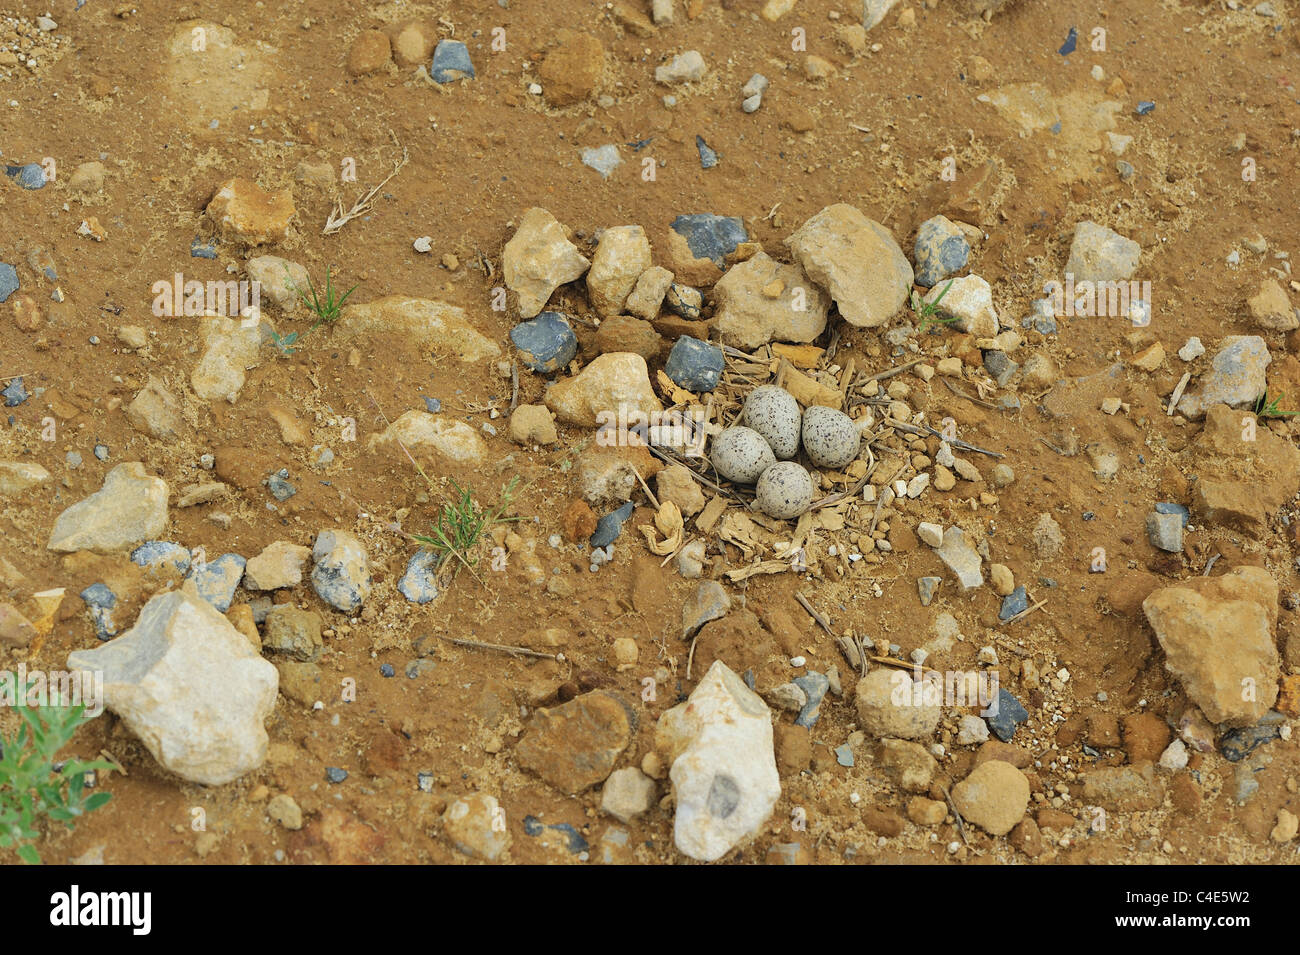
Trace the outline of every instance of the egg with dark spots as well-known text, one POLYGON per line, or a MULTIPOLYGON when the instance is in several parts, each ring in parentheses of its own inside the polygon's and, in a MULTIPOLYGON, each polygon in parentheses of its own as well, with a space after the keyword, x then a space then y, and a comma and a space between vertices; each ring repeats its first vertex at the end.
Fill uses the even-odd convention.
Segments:
POLYGON ((802 433, 803 446, 813 464, 819 467, 839 469, 845 467, 857 457, 860 448, 861 436, 857 425, 849 416, 838 410, 814 405, 803 414, 802 433))
POLYGON ((756 488, 756 504, 761 511, 771 517, 782 520, 793 520, 803 514, 811 506, 814 489, 813 482, 809 472, 796 462, 782 461, 769 466, 759 478, 756 488))
POLYGON ((773 450, 761 434, 747 427, 735 426, 722 431, 713 441, 710 460, 720 475, 730 481, 742 484, 751 484, 758 480, 761 474, 776 462, 773 450))
POLYGON ((797 400, 785 389, 772 385, 757 387, 746 399, 742 416, 743 424, 759 433, 769 444, 777 459, 786 460, 793 458, 798 453, 801 422, 801 413, 797 400))

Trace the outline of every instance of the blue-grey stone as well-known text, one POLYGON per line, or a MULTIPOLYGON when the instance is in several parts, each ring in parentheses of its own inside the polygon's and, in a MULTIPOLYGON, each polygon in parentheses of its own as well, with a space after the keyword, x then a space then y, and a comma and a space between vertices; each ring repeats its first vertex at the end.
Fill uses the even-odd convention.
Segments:
POLYGON ((408 679, 417 679, 426 672, 436 669, 436 661, 427 659, 415 659, 408 662, 404 670, 405 674, 408 679))
POLYGON ((267 485, 273 496, 279 501, 286 501, 297 493, 296 488, 287 480, 288 474, 287 469, 282 469, 270 475, 267 481, 267 485))
POLYGON ((1020 321, 1023 328, 1031 328, 1041 334, 1046 335, 1059 333, 1052 302, 1048 299, 1039 299, 1032 303, 1030 314, 1020 321))
POLYGON ((475 79, 475 72, 466 45, 460 41, 445 39, 439 41, 434 51, 430 75, 435 82, 443 84, 466 78, 475 79))
POLYGON ((931 287, 966 267, 971 249, 962 231, 944 216, 936 216, 927 220, 919 227, 914 249, 916 284, 925 287, 931 287))
POLYGON ((417 772, 417 786, 421 792, 430 793, 434 791, 436 780, 436 775, 430 771, 417 772))
POLYGON ((1076 27, 1072 26, 1069 30, 1068 35, 1062 46, 1058 49, 1058 53, 1063 56, 1073 53, 1076 49, 1078 32, 1076 27))
POLYGON ((1152 112, 1155 108, 1156 104, 1152 101, 1142 101, 1138 103, 1136 110, 1136 114, 1140 116, 1146 115, 1152 112))
POLYGON ((228 611, 235 592, 243 577, 246 561, 242 556, 228 552, 209 562, 192 565, 188 577, 194 583, 200 597, 205 600, 221 613, 228 611))
POLYGON ((30 395, 26 392, 22 378, 16 378, 7 386, 0 393, 5 398, 5 407, 13 407, 18 406, 27 401, 30 395))
POLYGON ((425 396, 424 400, 426 407, 426 411, 430 413, 439 413, 441 410, 441 403, 439 399, 432 397, 425 396))
POLYGON ((407 600, 419 604, 429 603, 440 595, 436 580, 437 557, 431 550, 420 549, 409 559, 405 572, 398 583, 398 589, 407 600))
POLYGON ((1156 502, 1154 505, 1155 512, 1161 514, 1177 514, 1181 516, 1181 522, 1184 529, 1190 524, 1190 511, 1184 506, 1175 502, 1156 502))
POLYGON ((5 171, 8 176, 24 189, 33 190, 42 188, 46 183, 45 171, 38 162, 14 166, 6 166, 5 171))
POLYGON ((1012 593, 1003 598, 998 620, 1005 621, 1028 609, 1028 600, 1025 588, 1022 584, 1014 589, 1012 593))
POLYGON ((629 501, 614 511, 600 518, 595 531, 589 541, 591 548, 603 548, 617 539, 626 520, 630 518, 634 509, 633 503, 629 501))
POLYGON ((835 748, 834 753, 839 765, 849 768, 855 767, 855 758, 850 745, 846 743, 835 748))
POLYGON ((211 259, 215 260, 218 256, 217 249, 217 240, 213 239, 205 241, 200 237, 196 236, 192 241, 190 248, 191 257, 198 258, 211 259))
POLYGON ((685 285, 673 283, 666 294, 664 301, 664 307, 674 314, 691 321, 697 320, 701 318, 702 295, 698 289, 685 285))
POLYGON ((743 221, 738 217, 725 217, 712 214, 688 214, 676 216, 670 227, 684 238, 693 256, 698 259, 709 259, 720 269, 725 267, 725 258, 741 243, 749 240, 743 221))
POLYGON ((71 451, 64 457, 70 469, 75 470, 81 467, 83 462, 82 456, 79 452, 71 451))
POLYGON ((154 540, 143 543, 130 553, 131 562, 150 570, 157 570, 169 565, 183 575, 188 572, 191 564, 191 555, 188 549, 175 542, 154 540))
POLYGON ((702 136, 696 135, 696 145, 700 157, 701 167, 706 170, 712 168, 718 164, 719 160, 719 156, 706 142, 702 136))
POLYGON ((43 276, 52 283, 59 280, 57 265, 51 253, 46 248, 35 246, 28 250, 27 260, 29 265, 34 271, 43 276))
POLYGON ((21 288, 15 266, 0 261, 0 303, 5 302, 11 294, 21 288))
POLYGON ((97 444, 93 447, 92 452, 96 459, 102 461, 107 461, 110 455, 110 450, 105 444, 97 444))
POLYGON ((815 725, 819 718, 821 704, 830 684, 829 678, 824 674, 814 671, 808 671, 803 676, 796 678, 791 682, 803 690, 807 697, 807 701, 800 711, 794 722, 799 726, 810 728, 815 725))
POLYGON ((918 593, 920 601, 923 606, 929 606, 932 601, 942 582, 942 577, 926 576, 917 579, 918 593))
POLYGON ((552 374, 566 367, 577 354, 577 339, 566 317, 558 312, 543 311, 535 318, 518 324, 510 332, 511 341, 519 351, 520 360, 533 371, 545 374, 552 374))
POLYGON ((395 669, 390 663, 383 663, 380 667, 380 673, 385 678, 390 678, 395 677, 395 669))
POLYGON ((584 149, 581 154, 583 164, 602 174, 602 178, 608 178, 612 173, 622 162, 617 147, 611 143, 603 146, 584 149))
POLYGON ((524 816, 523 825, 525 834, 534 837, 538 836, 544 831, 545 827, 535 816, 529 815, 524 816))
POLYGON ((566 847, 570 853, 575 854, 588 851, 589 845, 587 841, 573 825, 568 823, 549 824, 548 828, 563 834, 566 839, 566 847))
POLYGON ((1029 714, 1020 702, 1009 691, 1000 688, 994 705, 986 711, 985 720, 992 732, 1003 742, 1011 741, 1018 725, 1029 718, 1029 714))
POLYGON ((1018 396, 1013 394, 1000 395, 996 404, 1000 410, 1013 412, 1021 410, 1022 405, 1018 396))
POLYGON ((353 613, 360 607, 371 589, 373 581, 368 569, 368 558, 360 541, 327 528, 318 534, 312 552, 314 564, 310 579, 314 590, 325 603, 345 613, 353 613), (353 559, 357 550, 354 544, 362 547, 361 566, 353 573, 353 559))
POLYGON ((694 393, 711 392, 716 388, 725 365, 723 353, 717 346, 683 334, 674 345, 665 366, 665 374, 679 386, 694 393))
POLYGON ((1280 728, 1286 721, 1285 717, 1277 711, 1269 711, 1256 726, 1229 730, 1220 741, 1220 747, 1224 757, 1230 761, 1237 762, 1249 756, 1258 746, 1280 737, 1280 728))
POLYGON ((983 352, 983 359, 984 367, 1000 386, 1005 388, 1020 367, 1018 363, 1012 360, 1005 352, 998 350, 988 350, 983 352))
POLYGON ((100 641, 108 641, 117 635, 118 631, 112 617, 112 611, 117 602, 117 597, 105 583, 91 584, 80 593, 80 597, 87 606, 97 637, 100 641))
POLYGON ((343 769, 335 767, 326 767, 326 776, 328 781, 333 784, 337 784, 342 782, 348 778, 348 772, 343 769))
POLYGON ((1155 548, 1172 553, 1181 553, 1183 549, 1183 535, 1184 525, 1182 516, 1177 513, 1165 513, 1153 512, 1146 515, 1145 527, 1149 542, 1155 548))
POLYGON ((250 598, 247 602, 252 612, 255 623, 259 625, 263 624, 271 610, 275 607, 270 595, 260 595, 250 598))

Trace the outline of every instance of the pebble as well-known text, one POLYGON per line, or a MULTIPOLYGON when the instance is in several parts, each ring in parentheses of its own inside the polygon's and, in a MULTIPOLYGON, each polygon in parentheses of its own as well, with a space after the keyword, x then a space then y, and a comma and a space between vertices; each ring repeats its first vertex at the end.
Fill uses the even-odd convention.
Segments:
POLYGON ((920 224, 914 248, 915 274, 916 284, 929 288, 966 267, 971 250, 969 243, 961 229, 944 216, 935 216, 920 224))
POLYGON ((627 767, 613 772, 606 780, 601 791, 600 810, 626 824, 631 822, 652 809, 656 801, 656 783, 637 767, 627 767))
POLYGON ((218 258, 217 243, 216 239, 205 241, 197 235, 191 242, 190 251, 191 257, 214 260, 218 258))
POLYGON ((921 577, 917 580, 920 603, 924 606, 929 606, 931 603, 942 582, 942 577, 921 577))
POLYGON ((954 320, 953 325, 960 330, 978 338, 994 338, 999 332, 999 319, 993 302, 991 288, 988 282, 980 276, 974 274, 947 280, 941 285, 935 285, 923 299, 928 303, 937 303, 937 314, 954 320))
POLYGON ((928 704, 920 684, 912 684, 910 674, 881 668, 872 671, 858 681, 855 693, 856 707, 863 731, 876 737, 920 740, 932 738, 941 716, 941 706, 928 704), (899 692, 904 695, 900 702, 899 692), (907 686, 913 687, 909 694, 907 686))
POLYGON ((707 67, 703 57, 698 51, 690 50, 676 56, 668 63, 655 67, 655 82, 666 85, 673 85, 701 80, 707 71, 707 67))
POLYGON ((1144 116, 1154 111, 1156 104, 1152 101, 1140 101, 1137 105, 1135 112, 1139 116, 1144 116))
POLYGON ((943 535, 943 529, 941 525, 929 522, 919 522, 916 531, 918 537, 921 541, 929 546, 937 548, 942 545, 943 535))
POLYGON ((671 224, 671 230, 684 239, 691 254, 697 259, 707 259, 720 269, 725 268, 725 259, 742 243, 750 240, 742 220, 738 217, 727 217, 704 213, 678 215, 671 224))
POLYGON ((532 370, 544 374, 552 374, 566 367, 576 357, 578 342, 566 316, 552 311, 544 311, 534 319, 517 324, 510 332, 511 341, 519 351, 520 360, 532 370))
POLYGON ((475 71, 466 46, 463 42, 447 39, 439 40, 434 52, 430 72, 431 78, 441 85, 465 78, 475 79, 475 71))
POLYGON ((669 288, 663 301, 664 307, 674 314, 691 321, 700 320, 703 301, 703 295, 698 289, 677 283, 672 283, 669 288))
POLYGON ((394 667, 388 663, 384 663, 379 667, 381 675, 385 678, 394 678, 396 672, 394 667))
POLYGON ((1182 515, 1175 513, 1164 513, 1152 512, 1147 515, 1145 521, 1146 533, 1152 546, 1170 553, 1181 553, 1183 549, 1183 532, 1185 523, 1182 515))
POLYGON ((700 160, 701 168, 708 169, 715 167, 719 162, 719 155, 707 143, 702 136, 696 135, 696 145, 700 160))
POLYGON ((326 767, 326 779, 332 784, 337 784, 341 783, 347 779, 349 774, 346 770, 335 767, 326 767))
POLYGON ((0 303, 4 303, 12 294, 20 288, 17 272, 14 266, 0 261, 0 303))
POLYGON ((1257 725, 1229 730, 1220 741, 1220 749, 1225 758, 1233 762, 1238 762, 1244 759, 1260 746, 1280 737, 1280 729, 1286 722, 1285 716, 1275 711, 1268 711, 1257 725))
POLYGON ((1176 409, 1188 418, 1201 419, 1212 405, 1225 404, 1237 408, 1251 406, 1266 389, 1266 370, 1272 359, 1265 340, 1258 336, 1228 336, 1221 340, 1219 350, 1211 360, 1211 368, 1201 376, 1199 393, 1183 395, 1176 409))
POLYGON ((591 548, 603 548, 615 541, 621 533, 623 525, 632 515, 634 508, 633 503, 629 501, 614 511, 605 515, 599 519, 595 532, 591 536, 589 541, 591 548))
POLYGON ((617 146, 613 144, 608 144, 598 147, 592 147, 584 149, 581 154, 581 161, 588 167, 600 173, 603 178, 607 179, 622 162, 617 146))
POLYGON ((1029 603, 1024 585, 1017 587, 1009 594, 1004 597, 998 616, 1000 621, 1006 621, 1028 609, 1029 603))
POLYGON ((1029 719, 1029 714, 1022 704, 1007 689, 999 688, 997 700, 989 709, 993 711, 985 718, 992 732, 1003 742, 1009 742, 1013 739, 1017 726, 1029 719))
POLYGON ((954 526, 945 530, 942 545, 935 551, 940 558, 957 577, 965 591, 981 586, 983 582, 980 556, 966 540, 964 531, 960 527, 954 526))
POLYGON ((814 671, 809 671, 803 675, 794 679, 793 683, 805 694, 806 700, 795 719, 795 725, 810 728, 816 724, 819 718, 821 704, 830 686, 830 681, 827 675, 814 671))
POLYGON ((373 580, 365 547, 357 536, 347 531, 330 529, 319 532, 312 551, 314 565, 311 575, 311 582, 316 593, 323 601, 336 609, 346 613, 355 613, 372 591, 373 580))
MULTIPOLYGON (((502 825, 504 813, 495 797, 484 793, 474 793, 468 796, 458 797, 449 803, 442 817, 443 831, 454 847, 464 855, 489 862, 498 861, 511 844, 512 838, 508 828, 502 825)), ((537 835, 541 828, 530 815, 524 819, 524 831, 530 835, 537 835), (538 827, 534 832, 530 821, 538 827)))
POLYGON ((1003 564, 996 563, 990 565, 990 581, 994 590, 999 596, 1006 597, 1012 594, 1015 589, 1014 579, 1011 570, 1003 564))
POLYGON ((107 585, 101 582, 88 586, 79 595, 88 608, 97 638, 102 642, 108 641, 117 635, 118 631, 112 619, 112 611, 117 603, 117 597, 107 585))
POLYGON ((681 335, 673 346, 664 369, 669 378, 680 387, 697 394, 711 392, 716 388, 725 365, 723 353, 718 347, 690 336, 681 335))
POLYGON ((582 277, 590 267, 590 263, 570 240, 564 227, 546 209, 530 208, 525 212, 515 233, 502 252, 503 278, 507 287, 518 295, 520 316, 531 319, 542 311, 551 295, 560 286, 582 277))
POLYGON ((1138 243, 1123 236, 1110 228, 1085 220, 1076 225, 1066 270, 1067 275, 1073 275, 1075 282, 1121 281, 1130 279, 1138 265, 1141 250, 1138 243))
POLYGON ((985 721, 974 715, 967 714, 962 716, 959 722, 959 730, 956 742, 960 745, 973 745, 985 743, 989 738, 989 728, 985 721))
POLYGON ((1193 336, 1189 338, 1185 344, 1177 352, 1179 358, 1185 362, 1191 362, 1205 353, 1205 348, 1198 337, 1193 336))
POLYGON ((982 763, 952 789, 952 802, 965 820, 978 826, 995 836, 1005 836, 1023 819, 1030 800, 1029 782, 1023 773, 1010 763, 995 759, 982 763))
POLYGON ((247 561, 241 556, 233 553, 226 553, 211 561, 204 563, 193 563, 186 579, 193 581, 200 597, 223 614, 229 610, 235 592, 243 577, 247 561))
POLYGON ((5 167, 5 172, 16 184, 25 189, 30 190, 41 189, 46 183, 45 169, 37 162, 21 165, 10 165, 5 167))
POLYGON ((6 407, 16 407, 26 402, 30 396, 26 390, 22 378, 16 378, 7 386, 0 393, 5 399, 4 403, 6 407))
POLYGON ((288 481, 288 469, 282 469, 271 474, 265 482, 272 495, 279 501, 283 502, 294 496, 297 492, 296 488, 288 481))
POLYGON ((1158 762, 1159 766, 1170 771, 1179 771, 1187 766, 1190 758, 1186 744, 1181 740, 1174 740, 1162 753, 1158 762))
POLYGON ((191 565, 191 554, 189 550, 177 543, 152 539, 140 545, 131 552, 130 561, 151 571, 158 571, 168 565, 173 569, 183 575, 187 573, 191 565))
POLYGON ((50 550, 61 552, 85 550, 107 553, 127 549, 160 536, 166 526, 168 517, 168 485, 162 480, 147 474, 142 463, 132 462, 118 465, 109 471, 100 490, 63 511, 55 521, 47 545, 50 550))
POLYGON ((724 617, 730 609, 731 603, 729 595, 719 582, 711 580, 703 580, 696 587, 693 593, 684 603, 682 608, 683 640, 691 638, 707 623, 724 617))

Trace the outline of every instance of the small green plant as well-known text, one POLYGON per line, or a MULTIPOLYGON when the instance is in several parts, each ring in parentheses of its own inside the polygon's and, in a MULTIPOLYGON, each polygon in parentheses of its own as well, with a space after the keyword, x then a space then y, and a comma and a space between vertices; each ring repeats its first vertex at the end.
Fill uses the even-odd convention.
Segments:
POLYGON ((516 475, 503 487, 498 504, 490 509, 484 509, 474 500, 470 491, 461 487, 454 479, 449 479, 457 494, 451 501, 442 505, 431 535, 413 535, 414 539, 430 547, 437 556, 437 564, 440 568, 447 560, 453 557, 482 583, 475 570, 478 559, 476 548, 483 536, 496 524, 522 520, 518 517, 503 517, 504 513, 513 502, 519 481, 516 475))
POLYGON ((50 706, 27 707, 25 687, 15 707, 22 722, 14 739, 0 738, 0 848, 16 847, 18 857, 28 864, 42 863, 33 841, 39 838, 42 819, 61 822, 72 830, 78 818, 106 804, 112 796, 105 792, 87 794, 85 788, 87 772, 113 768, 110 762, 70 760, 58 765, 54 757, 70 740, 83 721, 84 705, 62 706, 55 697, 50 706))
POLYGON ((940 303, 951 287, 955 280, 950 280, 937 297, 931 301, 924 301, 913 291, 910 304, 920 319, 919 333, 924 334, 930 328, 934 326, 945 326, 957 321, 957 316, 938 316, 937 314, 940 303))
POLYGON ((1300 411, 1290 410, 1280 410, 1280 402, 1285 396, 1285 391, 1270 400, 1267 388, 1264 394, 1257 400, 1254 410, 1256 417, 1262 419, 1288 417, 1298 415, 1300 411))
POLYGON ((331 324, 339 318, 343 305, 359 285, 355 285, 340 295, 332 283, 332 267, 327 268, 326 286, 323 290, 318 290, 308 275, 308 291, 304 292, 294 281, 286 264, 285 269, 287 281, 310 312, 317 317, 316 321, 305 333, 293 332, 283 336, 275 332, 271 333, 273 342, 283 355, 292 355, 296 350, 293 346, 303 338, 323 325, 331 324))

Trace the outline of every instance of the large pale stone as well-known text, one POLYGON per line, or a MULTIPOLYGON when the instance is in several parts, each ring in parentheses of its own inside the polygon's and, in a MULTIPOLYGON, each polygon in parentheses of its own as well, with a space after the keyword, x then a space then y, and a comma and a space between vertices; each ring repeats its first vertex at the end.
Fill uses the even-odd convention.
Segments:
POLYGON ((12 461, 0 461, 0 496, 13 496, 50 481, 52 476, 45 468, 34 462, 12 461))
POLYGON ((269 745, 264 723, 276 700, 278 672, 251 647, 249 641, 221 614, 187 588, 157 596, 146 604, 129 632, 96 649, 72 652, 66 663, 70 670, 102 673, 105 706, 122 718, 163 767, 193 782, 209 785, 226 784, 263 765, 269 745))
POLYGON ((781 792, 775 757, 769 707, 720 660, 716 660, 686 701, 663 714, 656 729, 655 746, 669 762, 675 798, 674 839, 678 850, 694 859, 713 862, 745 840, 757 834, 769 818, 781 792))
POLYGON ((811 342, 825 329, 830 302, 824 292, 796 265, 779 263, 761 251, 731 269, 714 285, 715 319, 724 342, 737 348, 754 348, 772 341, 811 342))
POLYGON ((904 306, 914 278, 913 269, 891 233, 883 226, 846 203, 826 207, 806 222, 786 240, 786 245, 807 275, 829 293, 846 322, 859 327, 877 327, 888 321, 904 306))
POLYGON ((1232 727, 1255 725, 1277 700, 1280 662, 1273 634, 1277 621, 1278 585, 1265 569, 1243 565, 1220 577, 1194 577, 1151 593, 1143 602, 1143 609, 1166 655, 1165 667, 1181 682, 1188 696, 1212 722, 1232 727))
POLYGON ((180 401, 157 379, 150 377, 146 384, 125 409, 127 420, 134 429, 159 440, 170 440, 176 437, 183 426, 180 401))
POLYGON ((273 590, 297 586, 302 582, 305 563, 311 552, 309 548, 284 541, 276 541, 269 545, 260 553, 247 561, 245 568, 244 585, 249 590, 273 590))
POLYGON ((245 270, 249 280, 258 283, 260 300, 272 302, 284 311, 294 312, 302 307, 302 295, 310 296, 311 281, 307 269, 301 265, 276 255, 265 255, 252 258, 246 263, 245 270))
POLYGON ((87 550, 103 553, 127 550, 145 541, 162 537, 168 518, 168 486, 163 480, 148 475, 141 462, 129 462, 113 467, 100 490, 63 511, 56 520, 47 545, 50 550, 65 552, 87 550))
POLYGON ((200 328, 205 344, 205 351, 191 375, 191 386, 198 397, 210 401, 224 399, 234 403, 246 380, 246 371, 257 364, 261 332, 258 322, 214 316, 205 316, 200 321, 200 328))
POLYGON ((1266 391, 1266 370, 1272 359, 1265 340, 1258 336, 1228 336, 1221 341, 1220 348, 1211 360, 1211 367, 1201 378, 1199 391, 1183 395, 1176 409, 1190 419, 1201 418, 1212 405, 1221 404, 1240 409, 1251 405, 1266 391))
POLYGON ((226 181, 218 188, 207 206, 207 214, 227 236, 236 237, 250 244, 265 244, 280 241, 286 237, 295 209, 291 190, 268 192, 250 180, 237 178, 226 181))
POLYGON ((551 295, 560 285, 577 280, 589 269, 590 263, 569 239, 563 226, 545 209, 531 208, 526 211, 514 236, 504 247, 502 258, 505 285, 518 295, 520 315, 525 318, 532 318, 542 311, 551 295))
POLYGON ((426 412, 412 410, 403 414, 380 434, 371 436, 368 443, 368 450, 386 447, 401 454, 399 444, 412 453, 432 451, 458 463, 479 464, 486 458, 487 446, 476 430, 464 422, 451 420, 426 412))
POLYGON ((593 360, 575 377, 556 382, 545 394, 545 404, 565 423, 594 428, 600 422, 616 422, 620 406, 625 407, 629 418, 636 412, 647 414, 661 411, 662 407, 652 388, 645 359, 633 353, 615 352, 602 355, 593 360))
POLYGON ((592 259, 586 280, 591 305, 602 318, 609 318, 620 314, 638 279, 652 264, 650 243, 641 225, 611 227, 604 231, 592 259))
POLYGON ((1121 235, 1109 228, 1090 221, 1077 223, 1066 268, 1067 276, 1072 275, 1076 284, 1085 281, 1099 282, 1127 280, 1132 276, 1138 265, 1141 250, 1138 243, 1121 235))
POLYGON ((956 327, 978 338, 992 338, 998 334, 999 326, 997 313, 993 303, 991 289, 987 281, 976 275, 968 275, 959 278, 938 282, 925 297, 926 303, 938 300, 937 313, 942 316, 954 318, 956 327))
POLYGON ((391 295, 366 303, 345 306, 336 325, 336 333, 346 338, 366 337, 378 333, 392 333, 439 353, 449 353, 458 360, 469 363, 501 355, 501 347, 475 328, 463 309, 442 302, 399 295, 391 295))

